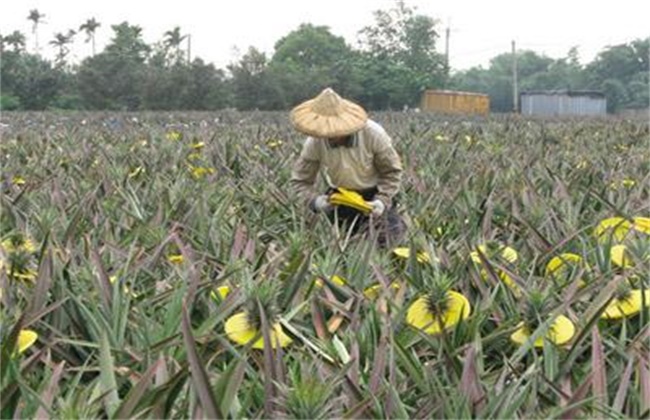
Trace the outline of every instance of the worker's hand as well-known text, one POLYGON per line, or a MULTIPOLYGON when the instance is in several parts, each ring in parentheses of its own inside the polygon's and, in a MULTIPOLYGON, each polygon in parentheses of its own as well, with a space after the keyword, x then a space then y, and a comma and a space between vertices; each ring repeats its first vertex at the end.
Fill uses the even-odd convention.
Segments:
POLYGON ((313 199, 310 206, 314 211, 319 212, 328 212, 333 209, 333 205, 329 201, 329 195, 320 195, 313 199))
POLYGON ((384 213, 386 205, 380 200, 377 199, 369 202, 372 207, 371 214, 374 217, 379 217, 384 213))

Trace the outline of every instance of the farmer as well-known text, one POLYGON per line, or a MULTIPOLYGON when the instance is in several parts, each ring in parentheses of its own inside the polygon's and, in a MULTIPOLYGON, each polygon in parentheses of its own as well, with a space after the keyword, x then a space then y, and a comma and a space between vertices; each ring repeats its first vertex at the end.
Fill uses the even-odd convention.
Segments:
POLYGON ((306 101, 295 107, 289 115, 296 130, 308 136, 298 159, 294 164, 290 182, 312 211, 326 214, 330 220, 336 220, 339 225, 355 233, 368 231, 370 221, 377 231, 379 246, 394 246, 401 241, 406 231, 406 225, 397 212, 394 199, 400 188, 402 173, 401 159, 394 148, 390 137, 378 123, 369 119, 366 112, 361 106, 342 98, 332 88, 327 88, 314 98, 306 101), (360 193, 371 206, 371 211, 368 216, 350 207, 333 205, 328 198, 339 186, 360 193), (316 178, 320 170, 329 187, 328 191, 319 193, 314 190, 316 178))

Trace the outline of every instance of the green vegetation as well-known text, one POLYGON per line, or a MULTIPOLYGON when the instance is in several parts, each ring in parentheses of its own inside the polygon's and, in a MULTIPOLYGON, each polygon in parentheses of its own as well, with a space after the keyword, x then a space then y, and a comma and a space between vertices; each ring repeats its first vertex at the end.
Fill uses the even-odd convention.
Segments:
MULTIPOLYGON (((214 110, 230 108, 241 110, 276 110, 287 109, 329 87, 373 110, 401 110, 404 106, 417 107, 424 89, 455 89, 489 94, 493 112, 508 112, 512 111, 512 53, 494 56, 488 68, 479 67, 453 73, 439 51, 441 29, 433 17, 422 15, 399 0, 392 9, 375 11, 374 24, 360 29, 358 34, 359 48, 353 48, 326 27, 303 24, 278 40, 270 57, 251 45, 233 65, 220 69, 198 57, 188 57, 186 49, 187 36, 178 26, 168 31, 159 42, 149 45, 142 40, 142 28, 128 22, 110 25, 112 39, 103 51, 95 51, 95 33, 104 26, 92 17, 78 28, 92 44, 92 55, 77 64, 68 63, 69 46, 76 34, 74 29, 56 34, 47 46, 56 50, 56 60, 50 62, 41 57, 38 43, 38 25, 43 17, 36 9, 29 13, 33 26, 34 49, 27 48, 25 35, 17 31, 0 35, 2 92, 0 97, 2 110, 35 110, 56 109, 133 111, 138 110, 214 110)), ((565 58, 553 59, 528 50, 517 52, 520 90, 548 89, 597 90, 606 93, 609 111, 647 108, 650 102, 648 87, 650 37, 606 48, 590 63, 581 66, 577 48, 570 49, 565 58)))
POLYGON ((0 161, 2 166, 1 219, 0 393, 2 418, 278 418, 595 418, 644 418, 650 414, 650 371, 648 367, 650 256, 648 123, 621 119, 575 120, 528 120, 513 116, 483 119, 448 119, 409 113, 377 113, 373 115, 392 134, 406 167, 400 210, 410 219, 409 239, 397 255, 337 231, 325 218, 309 214, 288 188, 290 169, 303 137, 290 128, 286 113, 224 111, 205 113, 3 113, 0 161), (226 322, 244 310, 253 332, 260 345, 232 343, 226 322), (428 323, 424 310, 434 311, 441 327, 430 335, 412 324, 428 323), (633 296, 636 307, 622 315, 608 306, 633 296), (552 335, 556 320, 573 327, 560 338, 552 335), (273 345, 280 332, 286 336, 281 346, 273 345), (441 319, 453 311, 453 323, 441 319))

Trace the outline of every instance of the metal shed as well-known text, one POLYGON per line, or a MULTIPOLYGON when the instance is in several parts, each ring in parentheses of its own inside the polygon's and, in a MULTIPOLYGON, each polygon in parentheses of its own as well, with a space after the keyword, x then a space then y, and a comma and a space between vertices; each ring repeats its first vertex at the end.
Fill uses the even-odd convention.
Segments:
POLYGON ((444 90, 426 90, 423 94, 421 104, 421 109, 425 111, 460 114, 479 114, 486 115, 489 111, 490 103, 488 95, 479 93, 444 90))
POLYGON ((602 92, 594 91, 573 91, 563 90, 561 91, 534 91, 522 92, 520 95, 520 112, 524 115, 551 116, 597 116, 606 115, 606 97, 602 92))

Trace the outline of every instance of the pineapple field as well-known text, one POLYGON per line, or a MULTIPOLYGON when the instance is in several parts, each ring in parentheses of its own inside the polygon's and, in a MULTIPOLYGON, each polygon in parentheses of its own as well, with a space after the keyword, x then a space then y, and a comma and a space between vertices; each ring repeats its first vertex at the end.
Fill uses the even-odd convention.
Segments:
POLYGON ((312 214, 289 186, 291 167, 305 138, 290 126, 287 113, 222 111, 215 113, 3 113, 0 121, 2 182, 0 225, 0 393, 2 418, 636 418, 650 417, 650 133, 647 121, 612 117, 599 119, 528 119, 515 115, 474 118, 386 112, 370 115, 389 132, 405 166, 398 207, 410 227, 405 242, 393 249, 374 246, 375 231, 364 237, 350 235, 320 214, 312 214))

